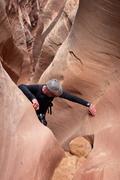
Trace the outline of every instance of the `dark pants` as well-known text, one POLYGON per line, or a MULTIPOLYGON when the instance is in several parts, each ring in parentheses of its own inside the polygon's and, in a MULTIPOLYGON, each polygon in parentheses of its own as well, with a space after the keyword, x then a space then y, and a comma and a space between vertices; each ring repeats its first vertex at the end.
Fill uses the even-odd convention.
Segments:
POLYGON ((38 118, 42 124, 45 124, 43 125, 47 126, 47 122, 45 118, 45 114, 40 114, 42 113, 38 114, 37 113, 38 118))

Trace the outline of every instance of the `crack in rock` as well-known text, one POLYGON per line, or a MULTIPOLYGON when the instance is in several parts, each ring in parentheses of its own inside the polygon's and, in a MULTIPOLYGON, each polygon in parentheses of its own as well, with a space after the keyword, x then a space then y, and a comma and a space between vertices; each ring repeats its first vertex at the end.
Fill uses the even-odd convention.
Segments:
POLYGON ((82 60, 78 57, 77 57, 73 51, 69 51, 70 54, 74 56, 78 61, 79 59, 79 61, 83 66, 83 64, 82 60))
POLYGON ((72 26, 72 22, 71 19, 70 19, 68 14, 66 13, 68 12, 63 11, 63 12, 65 16, 68 20, 70 27, 72 26))
POLYGON ((53 41, 51 38, 50 40, 49 40, 51 44, 58 46, 61 46, 62 44, 63 43, 59 42, 58 43, 53 41))

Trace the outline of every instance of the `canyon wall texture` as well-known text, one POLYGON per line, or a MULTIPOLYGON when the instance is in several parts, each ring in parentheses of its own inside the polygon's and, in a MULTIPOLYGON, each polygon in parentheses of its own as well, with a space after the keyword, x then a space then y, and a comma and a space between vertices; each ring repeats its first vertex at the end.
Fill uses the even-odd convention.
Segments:
POLYGON ((94 142, 93 151, 88 159, 85 163, 82 171, 80 170, 74 179, 78 178, 84 180, 89 179, 91 180, 96 179, 107 180, 108 178, 113 179, 119 179, 119 160, 118 153, 120 132, 119 134, 120 125, 119 127, 120 115, 119 107, 120 93, 120 70, 119 72, 120 64, 120 35, 119 37, 120 25, 119 21, 120 13, 120 2, 111 0, 109 1, 99 1, 101 0, 93 1, 81 0, 74 24, 69 35, 64 43, 59 49, 52 63, 43 74, 39 82, 45 82, 49 79, 54 78, 58 78, 62 83, 65 89, 73 93, 91 101, 96 105, 97 110, 97 114, 95 118, 91 118, 88 114, 86 108, 74 104, 67 101, 63 101, 59 97, 56 101, 54 108, 54 113, 52 117, 48 117, 49 121, 49 126, 53 131, 60 143, 65 147, 72 138, 78 135, 90 135, 94 134, 94 142))
POLYGON ((80 167, 77 166, 77 172, 74 171, 74 180, 107 180, 120 179, 119 141, 120 137, 120 113, 119 109, 120 93, 120 27, 120 2, 116 0, 103 1, 99 0, 82 0, 79 1, 79 7, 75 6, 76 8, 74 12, 70 11, 67 15, 67 30, 65 34, 61 31, 61 27, 65 27, 62 22, 65 18, 63 14, 67 12, 64 8, 66 0, 58 2, 54 0, 38 1, 30 1, 26 4, 25 0, 21 1, 17 4, 15 0, 4 1, 0 1, 0 80, 0 148, 0 179, 5 180, 24 180, 28 179, 33 180, 39 179, 44 180, 50 180, 55 169, 63 156, 64 153, 59 144, 65 149, 69 151, 69 142, 74 138, 78 136, 86 136, 92 139, 93 148, 89 155, 80 167), (47 114, 48 124, 48 128, 43 126, 38 120, 31 104, 17 87, 16 83, 29 83, 36 82, 39 78, 39 83, 43 83, 52 78, 56 78, 60 80, 65 90, 90 101, 96 105, 97 113, 95 117, 91 117, 88 113, 88 109, 85 107, 60 98, 55 98, 52 115, 47 114), (41 58, 42 53, 46 56, 43 51, 45 47, 49 47, 49 41, 52 37, 53 42, 56 38, 54 35, 61 38, 59 48, 56 48, 52 56, 50 51, 47 58, 51 60, 47 62, 41 58), (41 71, 39 72, 36 67, 37 63, 41 71), (59 24, 56 24, 59 18, 59 24), (37 79, 35 75, 37 71, 37 79), (40 39, 40 42, 35 41, 40 39), (75 12, 77 9, 77 15, 75 12), (63 40, 64 35, 65 41, 63 40))
POLYGON ((58 144, 54 136, 51 131, 40 123, 31 104, 23 94, 11 80, 7 74, 3 69, 1 63, 0 65, 0 108, 0 140, 0 179, 5 180, 27 180, 25 179, 35 180, 39 179, 44 180, 51 179, 51 177, 55 168, 58 164, 61 158, 63 157, 64 153, 60 146, 58 144))

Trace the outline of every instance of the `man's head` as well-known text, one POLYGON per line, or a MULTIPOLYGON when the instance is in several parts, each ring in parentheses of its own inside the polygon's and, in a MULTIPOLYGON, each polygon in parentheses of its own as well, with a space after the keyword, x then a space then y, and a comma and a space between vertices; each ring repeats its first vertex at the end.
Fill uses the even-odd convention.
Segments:
POLYGON ((60 83, 57 79, 52 79, 48 81, 45 85, 44 87, 43 85, 43 92, 47 95, 52 97, 57 96, 58 96, 62 95, 63 91, 63 89, 60 83))

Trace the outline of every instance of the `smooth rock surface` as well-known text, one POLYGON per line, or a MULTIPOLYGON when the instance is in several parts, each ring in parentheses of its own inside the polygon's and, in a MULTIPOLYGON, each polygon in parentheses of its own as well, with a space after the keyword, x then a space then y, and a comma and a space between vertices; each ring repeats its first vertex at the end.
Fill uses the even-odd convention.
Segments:
POLYGON ((63 151, 58 144, 52 132, 47 128, 40 123, 33 108, 31 104, 23 94, 16 86, 11 80, 0 64, 0 123, 0 180, 27 180, 25 179, 33 180, 47 180, 51 179, 51 177, 55 168, 58 164, 64 154, 63 151))
POLYGON ((77 95, 90 101, 96 105, 97 110, 97 114, 94 118, 88 115, 87 108, 58 98, 56 100, 54 108, 54 113, 52 117, 49 116, 49 126, 52 130, 61 144, 65 147, 69 144, 70 140, 79 135, 94 135, 94 139, 93 150, 83 167, 83 171, 79 170, 78 174, 76 174, 74 179, 87 180, 107 180, 120 179, 120 170, 119 166, 120 166, 118 154, 119 154, 119 148, 120 126, 119 127, 120 115, 119 105, 120 99, 120 50, 120 36, 119 38, 120 26, 119 20, 120 12, 120 2, 112 0, 106 1, 97 0, 97 1, 89 0, 89 4, 87 0, 81 0, 79 8, 76 17, 74 25, 67 39, 60 48, 51 64, 43 74, 39 82, 44 82, 52 78, 56 78, 60 79, 65 89, 77 95))

